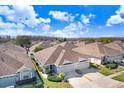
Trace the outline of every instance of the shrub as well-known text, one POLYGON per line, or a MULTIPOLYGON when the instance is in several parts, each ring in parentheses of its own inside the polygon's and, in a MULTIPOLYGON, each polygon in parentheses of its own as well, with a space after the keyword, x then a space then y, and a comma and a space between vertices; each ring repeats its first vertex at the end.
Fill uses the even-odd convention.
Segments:
POLYGON ((64 72, 60 72, 58 76, 59 77, 62 79, 64 79, 65 75, 65 73, 64 72))
POLYGON ((90 63, 90 67, 97 68, 99 67, 99 65, 94 63, 90 63))
POLYGON ((39 46, 40 47, 36 47, 34 50, 34 52, 37 52, 43 49, 43 48, 39 46))
POLYGON ((57 82, 61 82, 62 80, 62 78, 58 77, 60 76, 54 75, 55 76, 48 75, 47 79, 50 81, 57 82))
POLYGON ((63 81, 65 82, 70 82, 67 80, 67 79, 63 81))
POLYGON ((118 66, 119 65, 115 64, 110 63, 112 64, 108 64, 107 63, 106 68, 112 69, 116 69, 118 66))

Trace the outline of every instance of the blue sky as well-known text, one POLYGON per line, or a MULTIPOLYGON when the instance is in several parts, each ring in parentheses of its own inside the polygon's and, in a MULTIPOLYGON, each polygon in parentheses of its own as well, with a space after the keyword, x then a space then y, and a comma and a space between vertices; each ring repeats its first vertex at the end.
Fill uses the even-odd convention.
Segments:
POLYGON ((124 36, 124 6, 114 5, 92 5, 87 6, 77 5, 45 5, 39 6, 41 5, 38 5, 34 6, 0 6, 0 35, 10 35, 14 36, 19 35, 39 35, 46 36, 65 37, 75 37, 73 38, 80 37, 106 37, 113 36, 120 37, 124 36))

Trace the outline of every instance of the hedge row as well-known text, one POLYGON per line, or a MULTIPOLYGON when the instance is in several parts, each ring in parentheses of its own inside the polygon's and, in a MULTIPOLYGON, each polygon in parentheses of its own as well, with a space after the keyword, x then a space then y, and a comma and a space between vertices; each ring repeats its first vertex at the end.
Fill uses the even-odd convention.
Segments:
POLYGON ((56 75, 52 76, 48 75, 47 79, 50 81, 57 82, 62 82, 60 81, 64 80, 56 75))
POLYGON ((112 64, 108 64, 107 63, 106 68, 113 69, 115 69, 119 66, 116 64, 110 63, 112 64))

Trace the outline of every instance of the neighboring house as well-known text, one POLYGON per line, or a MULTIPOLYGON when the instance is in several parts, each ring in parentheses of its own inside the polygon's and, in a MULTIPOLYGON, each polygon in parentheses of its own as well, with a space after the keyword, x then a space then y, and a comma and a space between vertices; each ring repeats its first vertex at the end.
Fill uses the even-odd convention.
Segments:
POLYGON ((119 54, 121 55, 111 56, 104 56, 102 60, 102 64, 111 63, 116 63, 116 64, 124 66, 124 54, 119 54))
POLYGON ((46 40, 48 41, 42 41, 37 44, 33 45, 30 49, 32 51, 37 47, 42 47, 43 49, 54 46, 55 45, 59 42, 56 41, 54 42, 50 40, 46 40))
POLYGON ((82 54, 86 54, 92 57, 90 57, 91 62, 99 64, 101 64, 101 59, 105 56, 114 56, 124 53, 123 51, 124 51, 124 50, 120 47, 119 46, 119 45, 123 45, 123 43, 118 44, 116 41, 115 42, 107 44, 105 44, 105 45, 99 42, 92 43, 86 44, 84 44, 84 45, 73 49, 73 51, 75 51, 82 54), (116 48, 111 47, 109 46, 113 46, 116 48), (122 49, 122 51, 120 51, 121 49, 122 49), (115 45, 117 46, 114 46, 115 45))
POLYGON ((36 59, 39 63, 42 68, 43 66, 44 73, 48 73, 52 71, 53 72, 65 72, 65 73, 69 71, 72 71, 76 69, 85 69, 89 67, 89 62, 88 60, 89 56, 87 55, 78 53, 74 51, 72 51, 72 48, 77 47, 68 42, 64 42, 64 43, 59 44, 52 47, 47 48, 41 51, 35 53, 34 55, 36 59))
POLYGON ((118 40, 119 41, 115 41, 105 45, 106 46, 119 51, 122 53, 124 53, 124 43, 122 43, 122 42, 118 40))
MULTIPOLYGON (((13 75, 12 78, 10 76, 15 74, 20 73, 21 73, 21 75, 24 75, 24 74, 22 74, 22 71, 24 72, 25 68, 28 69, 26 71, 27 74, 27 71, 31 71, 29 69, 30 69, 34 68, 33 67, 31 60, 27 54, 26 53, 25 49, 22 48, 18 46, 10 44, 2 44, 4 45, 0 45, 0 81, 1 79, 7 81, 6 79, 9 78, 9 80, 10 80, 15 81, 13 77, 13 75)), ((9 84, 9 81, 8 83, 6 84, 9 84)), ((11 83, 11 81, 10 82, 11 83)))
POLYGON ((15 87, 19 85, 31 82, 36 80, 36 72, 32 69, 26 68, 14 74, 3 76, 0 77, 0 88, 9 87, 15 87))

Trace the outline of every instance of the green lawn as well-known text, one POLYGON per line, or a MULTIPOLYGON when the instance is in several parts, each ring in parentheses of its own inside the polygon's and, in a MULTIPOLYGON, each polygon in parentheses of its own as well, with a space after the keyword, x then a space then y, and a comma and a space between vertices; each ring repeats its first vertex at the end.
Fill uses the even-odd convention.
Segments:
POLYGON ((98 70, 98 72, 106 76, 113 74, 115 73, 113 71, 106 68, 101 68, 103 69, 98 70))
POLYGON ((72 86, 67 82, 55 82, 49 81, 45 78, 43 77, 42 73, 38 68, 38 67, 33 59, 32 61, 34 65, 37 70, 38 74, 39 72, 39 76, 40 76, 42 80, 40 80, 44 83, 44 87, 55 88, 72 88, 72 86))
POLYGON ((118 68, 113 71, 118 72, 119 72, 124 70, 124 67, 120 66, 118 68))
POLYGON ((99 65, 97 69, 98 69, 98 72, 106 76, 117 73, 118 72, 123 71, 124 69, 124 67, 120 66, 119 66, 115 69, 109 69, 107 68, 103 65, 99 65))
POLYGON ((44 84, 45 86, 43 87, 56 88, 72 88, 72 87, 69 83, 65 82, 55 82, 49 81, 45 78, 42 76, 43 82, 44 80, 44 84))
POLYGON ((123 82, 124 82, 124 74, 123 74, 116 76, 111 79, 117 80, 123 82))

